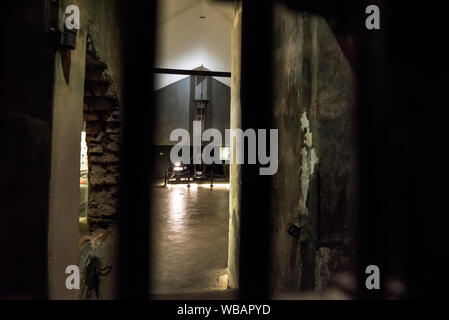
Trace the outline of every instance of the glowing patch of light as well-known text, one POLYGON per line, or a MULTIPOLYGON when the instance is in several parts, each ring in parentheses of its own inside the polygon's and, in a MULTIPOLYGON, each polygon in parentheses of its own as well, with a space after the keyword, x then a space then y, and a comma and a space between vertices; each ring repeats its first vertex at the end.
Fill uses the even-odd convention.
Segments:
POLYGON ((185 194, 176 190, 171 190, 169 196, 168 210, 169 214, 168 221, 170 232, 182 232, 185 227, 185 217, 186 203, 185 194))
POLYGON ((229 161, 230 159, 230 147, 220 147, 220 153, 219 157, 221 161, 222 160, 229 161))

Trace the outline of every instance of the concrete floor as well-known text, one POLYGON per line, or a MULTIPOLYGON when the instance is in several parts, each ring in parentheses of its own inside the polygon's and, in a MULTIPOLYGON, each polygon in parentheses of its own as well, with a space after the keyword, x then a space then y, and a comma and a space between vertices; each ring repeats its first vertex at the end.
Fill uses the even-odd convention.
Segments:
POLYGON ((151 250, 152 248, 152 294, 156 295, 215 292, 225 290, 227 285, 228 219, 229 221, 228 204, 229 191, 225 186, 216 185, 212 191, 207 184, 203 186, 194 185, 189 189, 184 185, 174 185, 167 188, 156 187, 152 188, 153 210, 151 250))

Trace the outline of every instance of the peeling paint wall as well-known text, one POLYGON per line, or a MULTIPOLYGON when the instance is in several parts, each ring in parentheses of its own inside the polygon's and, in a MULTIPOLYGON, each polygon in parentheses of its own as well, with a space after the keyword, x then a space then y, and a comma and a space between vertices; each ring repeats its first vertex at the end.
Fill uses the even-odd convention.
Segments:
MULTIPOLYGON (((300 180, 301 185, 299 201, 299 213, 298 217, 303 216, 308 216, 309 212, 307 206, 307 201, 309 193, 310 180, 313 176, 315 170, 315 166, 317 165, 319 160, 316 153, 315 149, 313 145, 313 138, 311 130, 310 125, 306 111, 304 111, 301 116, 301 127, 303 142, 301 151, 300 180)), ((300 220, 299 218, 297 223, 300 224, 300 220)))
POLYGON ((272 270, 271 285, 274 292, 281 292, 311 289, 324 289, 329 280, 335 272, 349 269, 351 265, 351 231, 354 214, 354 175, 355 151, 354 147, 353 118, 355 80, 353 72, 326 21, 321 17, 291 11, 278 3, 275 8, 274 53, 274 127, 279 128, 279 169, 273 180, 272 229, 272 270), (285 230, 291 223, 302 227, 299 237, 290 236, 285 230))

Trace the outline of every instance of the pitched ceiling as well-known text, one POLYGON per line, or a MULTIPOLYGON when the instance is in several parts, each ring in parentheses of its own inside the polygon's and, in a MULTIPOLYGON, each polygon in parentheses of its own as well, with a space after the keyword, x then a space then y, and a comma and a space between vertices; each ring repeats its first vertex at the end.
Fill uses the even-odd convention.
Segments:
POLYGON ((158 2, 158 24, 164 23, 182 13, 198 5, 207 2, 207 6, 208 5, 219 12, 224 16, 231 22, 233 18, 232 6, 229 2, 201 0, 163 0, 158 2))
MULTIPOLYGON (((233 15, 233 8, 232 3, 207 0, 159 0, 157 32, 156 68, 193 69, 203 65, 208 69, 215 71, 230 71, 230 37, 233 15)), ((182 75, 155 75, 155 89, 159 89, 186 77, 182 75)), ((217 78, 220 82, 230 85, 230 78, 217 78)))

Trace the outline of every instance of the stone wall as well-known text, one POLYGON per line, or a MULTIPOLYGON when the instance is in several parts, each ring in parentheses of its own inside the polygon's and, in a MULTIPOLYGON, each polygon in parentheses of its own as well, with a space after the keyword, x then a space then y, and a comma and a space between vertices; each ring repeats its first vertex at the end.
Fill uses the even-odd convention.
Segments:
POLYGON ((87 16, 88 20, 87 37, 86 74, 84 102, 84 119, 86 123, 86 140, 88 149, 89 183, 88 220, 91 231, 101 228, 107 228, 117 223, 119 204, 119 164, 121 113, 120 107, 122 103, 122 45, 119 26, 121 22, 117 1, 105 0, 89 0, 87 4, 87 16))
POLYGON ((119 175, 120 127, 121 123, 119 103, 112 79, 108 72, 106 64, 100 58, 95 49, 92 38, 88 34, 88 44, 86 64, 86 74, 84 104, 84 119, 86 123, 86 141, 88 149, 88 166, 89 188, 88 213, 88 220, 91 230, 100 227, 106 228, 117 220, 119 203, 119 175))

